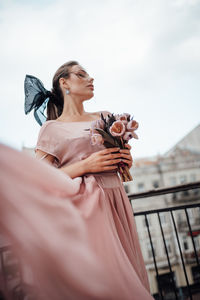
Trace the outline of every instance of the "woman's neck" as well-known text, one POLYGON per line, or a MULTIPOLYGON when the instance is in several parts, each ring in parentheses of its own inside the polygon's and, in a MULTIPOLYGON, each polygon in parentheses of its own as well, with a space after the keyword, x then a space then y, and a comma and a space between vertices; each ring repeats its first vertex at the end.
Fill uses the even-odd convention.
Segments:
POLYGON ((63 111, 60 117, 61 118, 63 119, 68 118, 77 117, 81 117, 86 114, 85 113, 85 112, 83 104, 83 100, 77 99, 78 98, 73 98, 69 95, 67 96, 66 96, 64 100, 64 104, 63 111))
POLYGON ((85 121, 87 118, 88 120, 88 114, 90 113, 85 112, 83 104, 83 100, 79 98, 71 97, 71 95, 66 95, 64 99, 64 105, 62 114, 56 119, 59 121, 85 121))

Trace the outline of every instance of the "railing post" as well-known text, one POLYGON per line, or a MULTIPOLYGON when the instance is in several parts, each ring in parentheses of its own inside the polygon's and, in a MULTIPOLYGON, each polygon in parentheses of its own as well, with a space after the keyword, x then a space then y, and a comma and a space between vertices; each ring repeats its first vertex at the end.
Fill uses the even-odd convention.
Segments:
POLYGON ((161 286, 160 285, 159 279, 159 275, 156 261, 154 248, 153 245, 151 237, 150 228, 149 230, 149 225, 146 213, 145 215, 145 221, 147 225, 148 234, 150 242, 152 252, 154 263, 155 268, 157 277, 158 288, 161 296, 161 300, 164 300, 161 286))
POLYGON ((160 218, 159 211, 157 214, 158 218, 161 231, 163 241, 164 245, 167 258, 169 268, 172 281, 174 290, 174 292, 176 300, 178 300, 177 292, 176 291, 176 287, 173 274, 170 261, 168 253, 168 249, 167 248, 165 239, 163 230, 160 218))
POLYGON ((174 228, 177 241, 180 254, 181 258, 181 260, 182 264, 185 277, 188 291, 190 299, 192 300, 192 296, 190 288, 188 279, 186 270, 183 256, 182 252, 179 238, 177 230, 176 225, 174 218, 173 213, 174 212, 170 211, 173 224, 174 228))
POLYGON ((185 207, 185 212, 186 216, 189 229, 189 230, 191 237, 194 250, 195 254, 196 261, 198 266, 200 266, 198 256, 197 254, 195 245, 192 231, 189 219, 188 213, 186 208, 185 207))
MULTIPOLYGON (((195 284, 195 276, 194 279, 194 287, 192 283, 189 283, 188 271, 186 267, 184 255, 181 246, 180 236, 179 235, 182 231, 179 232, 179 228, 177 226, 174 213, 173 212, 181 210, 185 211, 187 221, 185 224, 187 231, 191 237, 194 251, 192 253, 192 257, 194 256, 197 265, 194 274, 198 275, 198 268, 200 267, 200 263, 199 254, 196 248, 193 232, 194 230, 192 225, 191 225, 188 213, 188 209, 194 209, 200 208, 199 198, 197 198, 197 192, 196 194, 196 198, 191 200, 196 201, 191 204, 191 203, 177 205, 177 202, 173 205, 167 205, 163 208, 157 209, 152 209, 133 213, 135 217, 140 216, 144 216, 145 218, 148 234, 147 238, 149 239, 157 279, 159 299, 165 299, 164 290, 165 292, 165 286, 161 285, 161 282, 159 278, 163 274, 159 274, 159 267, 158 260, 156 257, 155 247, 153 243, 152 234, 149 226, 148 217, 150 215, 157 215, 163 243, 166 254, 168 265, 168 272, 164 278, 170 278, 168 279, 173 285, 174 295, 172 295, 173 299, 177 299, 182 300, 186 298, 192 300, 192 294, 199 292, 198 296, 195 294, 200 300, 200 285, 195 284), (174 242, 176 241, 178 248, 179 264, 182 268, 185 279, 185 283, 181 284, 179 289, 176 286, 176 284, 172 269, 172 263, 165 238, 165 232, 164 232, 160 214, 162 212, 166 212, 170 213, 172 224, 172 228, 174 232, 174 242), (196 290, 191 291, 193 286, 196 290)), ((200 181, 192 183, 166 188, 161 188, 153 190, 148 191, 141 193, 129 195, 130 201, 139 199, 144 198, 149 198, 155 196, 175 193, 179 193, 182 191, 196 190, 200 188, 200 181)), ((199 235, 200 231, 200 226, 197 230, 199 235)), ((179 197, 177 200, 178 201, 182 200, 179 197)), ((173 292, 170 288, 169 293, 173 292)), ((182 199, 185 201, 185 198, 182 199)), ((193 195, 194 193, 190 194, 193 195)))

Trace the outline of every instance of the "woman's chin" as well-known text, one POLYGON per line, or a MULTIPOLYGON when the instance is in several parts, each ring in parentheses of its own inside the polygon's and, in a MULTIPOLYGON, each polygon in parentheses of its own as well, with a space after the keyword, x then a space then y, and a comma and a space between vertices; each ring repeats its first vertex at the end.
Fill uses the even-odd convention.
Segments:
POLYGON ((92 93, 90 93, 86 95, 85 94, 84 100, 90 100, 94 95, 93 91, 92 93))

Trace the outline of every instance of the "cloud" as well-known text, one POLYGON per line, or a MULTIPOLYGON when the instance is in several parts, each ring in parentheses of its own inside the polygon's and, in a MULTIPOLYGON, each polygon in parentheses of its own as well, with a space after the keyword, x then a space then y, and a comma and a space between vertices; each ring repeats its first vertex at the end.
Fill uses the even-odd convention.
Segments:
POLYGON ((180 60, 186 63, 187 62, 191 64, 196 64, 200 65, 200 36, 192 36, 182 42, 177 48, 177 57, 179 57, 179 61, 180 60))

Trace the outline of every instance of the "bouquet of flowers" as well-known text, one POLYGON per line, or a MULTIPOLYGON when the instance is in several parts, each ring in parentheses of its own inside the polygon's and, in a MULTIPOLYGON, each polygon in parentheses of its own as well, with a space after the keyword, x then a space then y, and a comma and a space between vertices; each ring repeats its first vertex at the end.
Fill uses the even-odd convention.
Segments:
MULTIPOLYGON (((128 112, 120 115, 108 114, 105 119, 102 113, 101 115, 101 119, 97 120, 93 122, 90 130, 91 136, 91 141, 92 145, 98 145, 103 144, 106 148, 117 147, 121 149, 126 149, 125 144, 132 138, 139 139, 135 131, 139 126, 138 122, 133 119, 128 112)), ((118 169, 122 182, 132 181, 133 180, 128 167, 126 163, 120 162, 118 165, 118 169)))

